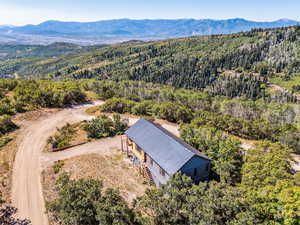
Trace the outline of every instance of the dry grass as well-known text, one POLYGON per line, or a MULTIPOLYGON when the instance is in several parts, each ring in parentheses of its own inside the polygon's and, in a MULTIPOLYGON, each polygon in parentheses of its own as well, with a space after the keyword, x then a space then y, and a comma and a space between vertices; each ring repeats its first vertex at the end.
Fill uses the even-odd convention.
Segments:
POLYGON ((59 173, 55 174, 52 166, 43 171, 43 181, 44 193, 46 201, 52 200, 56 197, 55 188, 55 181, 61 172, 67 172, 71 174, 71 179, 76 179, 87 178, 101 180, 103 181, 104 188, 110 188, 119 189, 123 198, 130 204, 134 198, 142 195, 148 186, 145 179, 140 175, 137 169, 133 167, 131 163, 127 159, 123 157, 122 153, 114 153, 114 154, 107 156, 95 154, 85 155, 72 158, 64 161, 64 165, 59 173))
POLYGON ((74 124, 74 127, 76 131, 70 144, 72 145, 76 145, 76 144, 84 142, 89 141, 88 135, 87 135, 86 131, 84 131, 82 127, 84 123, 85 122, 82 122, 74 124))
POLYGON ((94 106, 92 107, 91 107, 87 109, 86 110, 85 112, 89 115, 96 116, 98 113, 100 109, 100 107, 98 106, 94 106))
MULTIPOLYGON (((91 141, 88 137, 87 133, 83 129, 84 122, 81 122, 77 123, 71 124, 74 129, 75 129, 75 133, 73 135, 72 139, 69 144, 71 146, 78 145, 78 144, 87 142, 91 141)), ((44 152, 52 152, 52 149, 51 144, 48 143, 43 151, 44 152)), ((60 134, 59 133, 59 132, 55 132, 52 136, 60 134)))
POLYGON ((44 108, 46 109, 41 109, 33 111, 29 111, 24 113, 20 113, 14 116, 13 117, 13 121, 17 123, 18 124, 22 125, 24 123, 37 120, 41 118, 49 115, 52 113, 60 111, 62 109, 56 108, 50 108, 52 109, 44 108))
POLYGON ((16 136, 18 133, 18 131, 15 132, 8 135, 14 139, 8 143, 0 149, 0 191, 2 194, 2 199, 6 201, 8 203, 10 203, 10 193, 12 182, 11 176, 12 174, 13 164, 17 148, 17 143, 16 136))

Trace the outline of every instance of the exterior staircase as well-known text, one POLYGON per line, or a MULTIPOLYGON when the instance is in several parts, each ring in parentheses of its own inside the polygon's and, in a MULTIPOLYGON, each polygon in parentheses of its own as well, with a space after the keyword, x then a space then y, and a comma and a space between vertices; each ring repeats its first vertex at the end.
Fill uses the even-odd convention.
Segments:
POLYGON ((146 177, 146 179, 150 184, 151 185, 155 185, 152 175, 147 165, 144 164, 143 167, 143 175, 145 179, 146 177))

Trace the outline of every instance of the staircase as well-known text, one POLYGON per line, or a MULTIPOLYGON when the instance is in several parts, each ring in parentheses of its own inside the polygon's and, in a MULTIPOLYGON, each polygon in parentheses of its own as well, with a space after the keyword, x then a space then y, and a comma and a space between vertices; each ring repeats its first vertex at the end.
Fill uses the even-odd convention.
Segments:
POLYGON ((147 165, 144 164, 143 167, 143 175, 146 180, 151 184, 149 185, 155 185, 152 175, 147 165))

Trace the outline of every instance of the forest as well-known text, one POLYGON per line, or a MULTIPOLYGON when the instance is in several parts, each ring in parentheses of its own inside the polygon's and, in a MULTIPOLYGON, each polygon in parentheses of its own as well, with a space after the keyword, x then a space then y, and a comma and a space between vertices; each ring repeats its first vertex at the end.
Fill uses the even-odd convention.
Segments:
POLYGON ((48 45, 32 45, 10 44, 0 44, 0 61, 13 59, 32 58, 46 58, 57 57, 69 54, 76 54, 98 49, 106 45, 83 46, 67 43, 58 42, 48 45))
MULTIPOLYGON (((134 80, 167 84, 177 87, 203 90, 216 95, 224 95, 230 97, 245 96, 246 98, 257 99, 266 95, 266 87, 269 81, 280 84, 295 80, 299 77, 300 27, 294 27, 262 30, 260 29, 228 35, 218 35, 186 38, 152 42, 130 42, 100 47, 76 54, 68 54, 58 57, 38 57, 34 55, 24 58, 14 58, 0 62, 0 73, 3 77, 7 76, 17 78, 52 79, 58 80, 71 79, 71 80, 93 78, 101 80, 134 80)), ((298 90, 296 85, 288 86, 289 95, 298 90)))

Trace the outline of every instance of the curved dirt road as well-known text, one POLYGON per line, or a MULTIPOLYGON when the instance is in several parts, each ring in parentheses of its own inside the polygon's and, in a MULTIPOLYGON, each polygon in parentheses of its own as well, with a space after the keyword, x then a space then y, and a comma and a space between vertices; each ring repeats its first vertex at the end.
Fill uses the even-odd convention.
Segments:
POLYGON ((92 117, 85 114, 83 110, 96 104, 99 105, 103 102, 97 102, 94 104, 88 104, 56 112, 38 120, 30 123, 30 125, 25 127, 19 138, 18 150, 15 159, 13 172, 12 197, 13 205, 18 208, 18 217, 31 219, 32 225, 48 225, 48 219, 45 213, 45 209, 41 183, 41 167, 40 160, 44 146, 45 146, 47 138, 52 135, 56 128, 64 125, 68 122, 72 123, 87 119, 91 119, 92 117))

